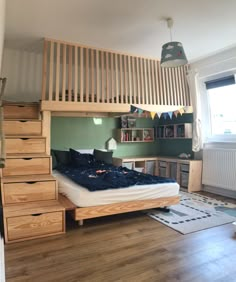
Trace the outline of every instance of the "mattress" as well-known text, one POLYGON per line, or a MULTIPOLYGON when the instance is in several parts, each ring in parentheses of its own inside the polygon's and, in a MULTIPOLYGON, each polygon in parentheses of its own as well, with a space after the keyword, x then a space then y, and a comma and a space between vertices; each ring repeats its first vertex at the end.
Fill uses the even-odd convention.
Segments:
POLYGON ((79 207, 85 207, 102 205, 138 200, 143 200, 154 199, 164 197, 178 196, 179 192, 179 183, 169 183, 129 186, 131 187, 116 189, 110 189, 99 191, 94 191, 92 192, 74 182, 59 172, 54 169, 53 174, 56 178, 58 182, 59 193, 64 195, 74 204, 79 207))

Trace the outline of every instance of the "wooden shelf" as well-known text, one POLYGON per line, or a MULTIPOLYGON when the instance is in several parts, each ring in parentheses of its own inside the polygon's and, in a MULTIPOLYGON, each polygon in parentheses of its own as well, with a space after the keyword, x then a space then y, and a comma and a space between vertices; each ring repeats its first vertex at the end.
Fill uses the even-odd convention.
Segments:
POLYGON ((181 124, 176 124, 160 125, 155 128, 156 132, 155 133, 155 138, 158 139, 191 139, 192 137, 192 123, 179 123, 181 124))
POLYGON ((154 128, 122 128, 117 130, 117 138, 118 142, 123 143, 128 143, 147 142, 153 142, 154 140, 154 128))

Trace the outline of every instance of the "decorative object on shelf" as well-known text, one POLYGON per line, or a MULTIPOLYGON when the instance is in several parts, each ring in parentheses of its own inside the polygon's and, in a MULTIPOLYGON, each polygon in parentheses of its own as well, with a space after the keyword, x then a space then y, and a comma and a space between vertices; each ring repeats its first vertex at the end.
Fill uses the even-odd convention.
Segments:
POLYGON ((107 142, 107 150, 109 151, 113 151, 117 149, 117 143, 115 139, 114 138, 110 138, 107 142))
POLYGON ((130 128, 124 129, 126 128, 120 128, 122 129, 117 129, 117 138, 118 142, 124 143, 127 142, 131 143, 134 142, 153 142, 154 140, 154 128, 130 128))
POLYGON ((182 43, 176 41, 172 41, 172 34, 171 29, 173 26, 173 19, 171 18, 167 18, 166 20, 168 28, 169 28, 170 32, 170 42, 167 43, 162 46, 161 63, 161 67, 176 67, 184 65, 188 63, 183 47, 182 43))
POLYGON ((136 126, 136 119, 134 118, 130 118, 129 116, 128 121, 128 128, 135 128, 136 126))
POLYGON ((121 127, 122 128, 127 128, 128 126, 128 117, 126 116, 121 116, 120 121, 121 125, 120 123, 121 127))
POLYGON ((188 159, 192 156, 190 155, 192 154, 182 153, 178 155, 178 158, 183 159, 188 159))

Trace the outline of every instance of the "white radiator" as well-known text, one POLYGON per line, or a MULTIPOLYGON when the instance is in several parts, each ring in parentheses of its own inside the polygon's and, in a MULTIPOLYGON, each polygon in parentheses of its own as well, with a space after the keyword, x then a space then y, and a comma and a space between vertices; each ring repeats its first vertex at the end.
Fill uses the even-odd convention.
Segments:
POLYGON ((203 151, 203 167, 202 184, 226 189, 236 191, 236 149, 211 148, 204 148, 203 151))

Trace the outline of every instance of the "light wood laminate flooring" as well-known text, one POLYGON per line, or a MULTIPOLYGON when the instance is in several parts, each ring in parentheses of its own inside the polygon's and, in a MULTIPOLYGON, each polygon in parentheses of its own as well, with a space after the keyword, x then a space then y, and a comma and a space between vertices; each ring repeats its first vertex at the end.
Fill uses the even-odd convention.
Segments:
POLYGON ((19 281, 45 282, 49 281, 66 282, 93 282, 126 281, 137 282, 141 281, 182 282, 188 281, 195 282, 224 282, 236 282, 236 237, 232 224, 225 225, 185 235, 179 233, 146 216, 141 212, 94 219, 85 221, 85 225, 81 227, 68 219, 67 233, 63 235, 28 241, 5 246, 6 276, 8 282, 19 281))

